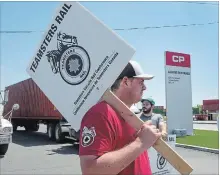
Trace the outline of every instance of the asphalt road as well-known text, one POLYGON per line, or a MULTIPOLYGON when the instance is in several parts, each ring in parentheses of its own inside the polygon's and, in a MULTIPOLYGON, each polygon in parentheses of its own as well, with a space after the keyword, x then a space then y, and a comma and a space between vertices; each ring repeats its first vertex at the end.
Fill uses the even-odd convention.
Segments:
POLYGON ((8 151, 5 157, 1 159, 0 174, 79 174, 81 173, 78 155, 77 147, 74 147, 73 144, 65 143, 67 144, 57 144, 49 141, 46 135, 42 133, 35 133, 29 134, 22 132, 18 132, 13 135, 13 142, 10 146, 8 151))
MULTIPOLYGON (((0 174, 81 174, 77 145, 73 146, 72 143, 59 144, 49 141, 45 133, 40 132, 32 133, 25 133, 24 131, 20 131, 13 134, 13 142, 10 146, 6 156, 0 159, 0 174)), ((176 150, 194 169, 192 174, 196 175, 201 174, 209 174, 211 175, 218 174, 218 155, 216 154, 208 153, 180 148, 176 148, 176 150)), ((41 131, 45 131, 45 128, 41 128, 41 131)))

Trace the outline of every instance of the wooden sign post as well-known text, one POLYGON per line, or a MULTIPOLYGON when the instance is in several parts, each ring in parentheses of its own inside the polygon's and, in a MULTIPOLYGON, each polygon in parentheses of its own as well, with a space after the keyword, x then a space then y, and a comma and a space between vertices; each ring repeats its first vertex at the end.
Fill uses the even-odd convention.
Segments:
MULTIPOLYGON (((192 167, 177 153, 165 142, 161 139, 158 139, 153 147, 158 152, 174 167, 177 171, 184 175, 189 174, 193 171, 192 167)), ((143 123, 143 121, 134 114, 122 101, 109 90, 107 90, 102 97, 102 100, 106 101, 109 104, 119 112, 120 114, 124 119, 127 122, 133 127, 137 130, 138 130, 142 127, 143 123)))

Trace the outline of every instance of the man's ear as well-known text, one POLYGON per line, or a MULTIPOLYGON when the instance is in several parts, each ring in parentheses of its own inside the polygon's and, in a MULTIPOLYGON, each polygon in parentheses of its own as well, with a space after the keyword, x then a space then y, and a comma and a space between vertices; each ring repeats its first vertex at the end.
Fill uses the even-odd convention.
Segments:
POLYGON ((121 82, 122 86, 127 86, 128 84, 128 79, 129 81, 128 77, 123 77, 122 81, 121 82))

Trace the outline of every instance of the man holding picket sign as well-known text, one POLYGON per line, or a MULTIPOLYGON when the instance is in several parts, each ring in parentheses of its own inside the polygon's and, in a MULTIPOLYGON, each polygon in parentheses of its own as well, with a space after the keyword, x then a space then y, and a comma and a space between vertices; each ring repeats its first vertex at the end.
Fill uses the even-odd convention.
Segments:
MULTIPOLYGON (((79 152, 82 174, 121 174, 119 175, 130 174, 139 175, 141 174, 148 175, 152 174, 147 149, 153 146, 157 139, 161 137, 161 134, 157 128, 149 122, 144 123, 141 129, 137 132, 119 115, 119 113, 103 100, 95 105, 86 113, 81 122, 80 135, 80 141, 79 152)), ((139 102, 142 98, 143 92, 147 88, 144 84, 144 80, 150 80, 154 77, 152 75, 144 74, 139 64, 134 61, 129 61, 129 62, 117 79, 111 88, 112 92, 123 102, 130 108, 135 103, 139 102)))

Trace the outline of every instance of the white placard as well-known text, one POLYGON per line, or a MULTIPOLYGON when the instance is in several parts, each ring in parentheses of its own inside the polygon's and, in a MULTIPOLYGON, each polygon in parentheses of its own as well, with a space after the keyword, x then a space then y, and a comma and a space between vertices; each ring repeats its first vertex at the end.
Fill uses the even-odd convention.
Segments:
POLYGON ((167 123, 168 133, 171 134, 174 129, 186 129, 187 135, 192 135, 193 133, 193 122, 192 105, 192 101, 191 78, 191 68, 190 55, 181 53, 171 52, 167 51, 166 53, 165 51, 165 75, 166 97, 166 109, 167 123))
POLYGON ((109 88, 127 64, 134 54, 135 50, 111 30, 109 29, 85 8, 77 2, 64 2, 58 9, 47 31, 44 35, 42 40, 34 56, 31 60, 27 68, 27 72, 48 98, 76 131, 80 128, 80 123, 83 116, 88 110, 92 106, 97 103, 107 88, 109 88))
MULTIPOLYGON (((152 173, 152 175, 163 175, 178 174, 178 173, 168 161, 162 156, 153 148, 151 147, 152 148, 148 149, 148 153, 150 161, 152 173)), ((175 150, 176 139, 176 135, 168 135, 166 143, 174 150, 175 150)))

